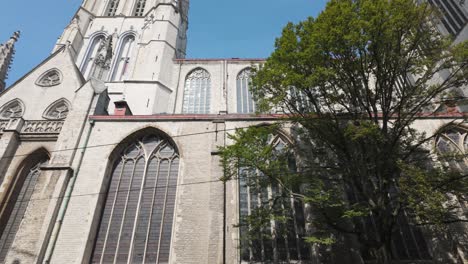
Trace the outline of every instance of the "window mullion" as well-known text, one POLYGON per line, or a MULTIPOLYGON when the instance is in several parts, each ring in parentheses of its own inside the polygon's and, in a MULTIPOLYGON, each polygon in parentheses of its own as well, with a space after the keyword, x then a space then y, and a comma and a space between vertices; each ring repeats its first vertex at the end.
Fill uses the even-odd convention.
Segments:
POLYGON ((169 188, 169 183, 172 165, 172 161, 170 160, 169 159, 168 168, 168 173, 166 183, 166 187, 164 200, 162 213, 161 216, 161 223, 159 237, 159 241, 158 246, 156 263, 159 263, 160 253, 162 236, 163 232, 164 222, 164 218, 166 210, 167 197, 169 188))
POLYGON ((134 161, 133 165, 132 176, 130 177, 127 194, 125 203, 124 210, 122 217, 119 231, 118 236, 118 241, 116 247, 116 252, 114 258, 114 264, 117 264, 117 256, 118 256, 122 233, 126 215, 127 211, 128 201, 129 199, 132 186, 133 179, 135 175, 136 165, 137 167, 138 162, 138 158, 135 158, 134 161))
POLYGON ((146 259, 147 252, 148 246, 149 237, 152 224, 153 210, 153 209, 155 202, 156 194, 158 183, 159 178, 160 174, 160 167, 161 163, 160 159, 158 159, 157 164, 158 168, 157 169, 156 180, 155 180, 153 192, 150 212, 148 225, 147 230, 146 240, 144 253, 143 258, 143 263, 145 263, 146 259))
MULTIPOLYGON (((145 157, 145 166, 142 179, 142 182, 140 186, 139 197, 137 204, 137 208, 135 214, 135 218, 133 226, 132 234, 130 242, 130 245, 128 259, 127 263, 130 264, 132 260, 134 243, 136 229, 139 218, 140 209, 144 186, 147 174, 148 167, 150 158, 146 159, 145 157)), ((132 186, 132 184, 130 184, 130 189, 132 186)))
MULTIPOLYGON (((124 170, 126 163, 127 165, 126 160, 121 159, 121 161, 119 161, 123 163, 119 176, 118 183, 115 190, 115 195, 113 200, 111 212, 109 216, 109 221, 104 240, 102 254, 101 256, 100 263, 103 263, 104 259, 104 255, 107 244, 108 237, 110 232, 111 222, 113 218, 114 214, 115 207, 118 194, 122 178, 124 170)), ((112 179, 109 180, 112 181, 112 179)))

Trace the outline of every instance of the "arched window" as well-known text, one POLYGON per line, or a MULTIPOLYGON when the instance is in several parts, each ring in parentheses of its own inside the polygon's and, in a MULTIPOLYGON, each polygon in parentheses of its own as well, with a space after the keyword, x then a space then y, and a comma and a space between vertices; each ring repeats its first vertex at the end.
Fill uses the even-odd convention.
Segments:
POLYGON ((38 80, 36 82, 37 85, 44 87, 49 87, 54 86, 60 84, 62 80, 62 76, 61 72, 57 69, 53 69, 49 70, 40 76, 38 80))
POLYGON ((110 0, 110 1, 107 7, 106 16, 114 16, 116 15, 117 9, 119 5, 119 0, 110 0))
MULTIPOLYGON (((265 175, 263 178, 260 172, 248 167, 242 167, 239 171, 240 224, 241 256, 243 263, 303 263, 300 261, 308 261, 311 259, 309 246, 305 243, 304 238, 306 234, 305 223, 305 210, 302 202, 285 193, 279 184, 273 184, 265 175), (276 219, 267 219, 266 224, 259 224, 263 227, 258 227, 258 223, 252 224, 247 220, 250 215, 261 214, 263 209, 281 212, 276 219), (249 230, 254 232, 254 236, 249 236, 249 230)), ((271 142, 277 152, 287 151, 287 144, 280 136, 276 136, 271 142)), ((290 170, 296 170, 295 160, 292 154, 288 161, 290 170)))
POLYGON ((61 120, 66 119, 70 110, 70 106, 69 102, 65 99, 59 99, 50 105, 45 111, 43 115, 44 119, 57 120, 61 120))
POLYGON ((468 152, 468 129, 461 127, 453 127, 453 128, 444 130, 438 137, 436 142, 437 150, 439 153, 439 158, 443 161, 453 169, 464 172, 468 171, 468 160, 466 155, 468 152))
POLYGON ((134 45, 135 45, 135 36, 131 35, 129 35, 123 38, 116 60, 113 71, 111 80, 114 81, 119 81, 123 80, 126 76, 128 72, 128 66, 129 66, 132 53, 134 45))
POLYGON ((2 107, 0 109, 0 118, 8 119, 11 118, 18 118, 23 116, 24 112, 24 107, 22 102, 18 99, 14 99, 6 104, 2 107))
POLYGON ((248 68, 243 70, 238 74, 237 79, 237 113, 255 113, 255 106, 250 89, 251 89, 250 85, 252 80, 251 77, 251 69, 248 68))
POLYGON ((16 182, 11 194, 8 202, 3 209, 3 213, 0 219, 0 263, 3 263, 10 248, 24 216, 40 173, 40 167, 48 161, 48 157, 44 152, 39 154, 33 154, 29 159, 24 162, 25 166, 22 167, 17 174, 16 182))
POLYGON ((167 263, 169 259, 172 228, 173 222, 179 163, 179 156, 175 146, 167 139, 156 134, 152 134, 138 139, 128 146, 119 156, 112 172, 110 183, 92 258, 92 263, 167 263))
POLYGON ((202 114, 208 114, 210 111, 211 87, 211 78, 209 73, 203 69, 199 68, 194 70, 186 77, 184 93, 183 113, 202 114))
POLYGON ((98 35, 91 41, 91 45, 89 47, 81 68, 81 71, 85 79, 89 79, 92 75, 97 65, 95 62, 99 54, 99 50, 105 41, 105 36, 103 35, 98 35))
POLYGON ((137 0, 135 7, 134 16, 143 16, 144 14, 146 4, 146 0, 137 0))

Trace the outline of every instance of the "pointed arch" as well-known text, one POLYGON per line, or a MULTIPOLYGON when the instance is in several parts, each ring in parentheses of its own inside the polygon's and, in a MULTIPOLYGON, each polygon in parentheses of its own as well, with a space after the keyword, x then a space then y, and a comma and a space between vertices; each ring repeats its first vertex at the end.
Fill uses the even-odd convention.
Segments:
POLYGON ((184 94, 183 109, 183 113, 202 114, 206 114, 210 113, 211 89, 211 76, 208 71, 202 68, 196 68, 187 74, 185 81, 184 94))
POLYGON ((120 43, 117 50, 118 50, 116 58, 114 64, 111 77, 111 81, 120 81, 124 80, 127 76, 129 70, 129 66, 131 62, 131 59, 136 42, 136 37, 133 32, 122 35, 120 43))
POLYGON ((24 114, 25 108, 24 104, 20 99, 16 98, 3 105, 0 109, 0 119, 19 118, 23 116, 24 114))
POLYGON ((65 98, 61 98, 52 103, 44 112, 43 114, 43 118, 51 120, 61 120, 66 119, 71 109, 71 105, 69 101, 65 98))
POLYGON ((435 149, 437 153, 440 160, 450 166, 450 168, 461 171, 468 171, 468 127, 461 125, 450 124, 439 129, 435 142, 435 149))
POLYGON ((17 170, 15 179, 9 191, 7 203, 1 206, 0 223, 0 263, 3 263, 8 252, 13 242, 22 220, 23 219, 37 182, 41 172, 41 166, 47 163, 50 157, 49 153, 45 149, 41 148, 28 155, 21 163, 17 170))
POLYGON ((170 250, 179 167, 179 152, 173 140, 164 133, 154 128, 146 128, 131 135, 121 142, 112 153, 109 160, 112 170, 100 221, 99 228, 94 245, 91 263, 165 263, 169 261, 170 250))
POLYGON ((62 81, 63 76, 61 72, 61 71, 56 68, 54 68, 48 70, 41 75, 36 82, 36 85, 43 87, 48 87, 55 86, 61 83, 62 81))
POLYGON ((94 72, 96 65, 96 61, 98 54, 99 49, 106 39, 106 35, 102 32, 97 32, 99 33, 94 34, 90 40, 89 45, 82 63, 81 67, 81 71, 83 75, 83 77, 87 80, 91 77, 93 72, 94 72))
POLYGON ((252 68, 248 67, 241 70, 237 76, 236 80, 237 102, 237 113, 255 113, 255 105, 252 94, 251 89, 252 89, 251 85, 252 79, 252 68))
MULTIPOLYGON (((242 262, 255 263, 297 263, 308 262, 311 258, 310 249, 303 239, 306 235, 305 222, 305 207, 302 201, 293 197, 284 189, 284 185, 279 184, 263 174, 257 167, 249 165, 239 168, 239 214, 240 255, 242 262), (249 216, 260 213, 265 208, 278 212, 277 218, 267 219, 260 230, 249 220, 249 216), (249 232, 257 230, 254 236, 249 232)), ((293 172, 297 170, 295 157, 291 150, 289 137, 278 128, 273 127, 266 143, 274 148, 271 159, 274 160, 281 156, 287 159, 283 169, 279 173, 286 171, 293 172)), ((258 126, 270 126, 270 124, 263 124, 258 126)))

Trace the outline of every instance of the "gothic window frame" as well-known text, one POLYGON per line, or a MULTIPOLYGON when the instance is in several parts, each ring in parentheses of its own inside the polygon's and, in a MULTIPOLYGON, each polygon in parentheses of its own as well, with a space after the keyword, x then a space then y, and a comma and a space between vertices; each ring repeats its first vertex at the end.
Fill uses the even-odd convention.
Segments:
MULTIPOLYGON (((270 263, 269 261, 281 263, 302 263, 301 261, 309 261, 311 258, 311 250, 307 243, 301 240, 301 235, 305 236, 307 232, 305 219, 307 214, 306 205, 291 196, 290 200, 289 208, 292 216, 286 227, 293 228, 294 232, 287 236, 275 238, 273 234, 279 229, 284 228, 279 226, 286 224, 271 220, 267 232, 271 232, 271 241, 266 240, 265 238, 257 239, 258 241, 243 238, 243 233, 249 232, 250 227, 242 222, 242 218, 246 217, 251 214, 255 208, 260 208, 266 202, 272 200, 274 195, 281 195, 281 187, 268 184, 266 190, 252 191, 251 186, 247 184, 248 174, 249 168, 241 167, 239 170, 238 188, 239 192, 239 213, 240 263, 270 263), (286 251, 280 256, 282 246, 277 243, 282 240, 286 251), (260 246, 259 252, 254 253, 256 247, 260 246), (263 200, 263 196, 267 195, 267 200, 263 200), (293 243, 293 250, 288 244, 293 243), (272 255, 270 260, 267 255, 272 255), (244 171, 248 172, 245 175, 244 171), (278 258, 276 261, 275 256, 278 258), (295 255, 297 259, 294 259, 295 255)), ((276 147, 283 145, 280 149, 287 147, 292 146, 291 140, 281 131, 276 131, 275 134, 270 136, 269 145, 276 147)), ((295 163, 298 163, 293 150, 287 150, 290 151, 295 163)), ((257 188, 262 188, 261 183, 257 183, 257 188)), ((285 204, 280 205, 285 210, 285 204)))
POLYGON ((96 33, 95 33, 89 38, 88 47, 84 56, 80 67, 80 71, 85 79, 87 80, 91 77, 94 70, 96 66, 95 61, 98 54, 99 48, 101 44, 108 36, 106 33, 102 32, 98 32, 96 33))
POLYGON ((127 78, 129 73, 132 60, 134 56, 136 45, 137 36, 136 32, 131 31, 121 35, 116 54, 111 69, 111 73, 109 79, 112 82, 117 82, 122 81, 127 78), (127 50, 126 54, 124 54, 127 42, 127 41, 132 38, 134 39, 129 43, 130 47, 127 50), (122 61, 122 67, 120 67, 121 63, 122 61), (120 73, 116 72, 120 70, 120 73))
POLYGON ((236 97, 237 113, 248 114, 255 113, 256 109, 256 105, 251 91, 252 73, 252 67, 248 67, 241 70, 238 74, 236 78, 236 97))
POLYGON ((182 112, 185 114, 209 114, 211 110, 212 88, 212 84, 211 75, 208 70, 201 67, 198 67, 191 70, 186 76, 184 84, 184 90, 182 112))
POLYGON ((64 98, 60 98, 49 105, 46 109, 43 114, 43 118, 45 119, 52 120, 63 120, 67 118, 69 113, 71 110, 71 106, 70 102, 66 99, 64 98), (53 113, 53 111, 58 112, 58 114, 56 117, 53 113), (63 109, 60 109, 56 108, 60 105, 62 105, 61 108, 63 109), (65 107, 66 109, 62 108, 65 107))
POLYGON ((111 17, 116 16, 116 14, 118 10, 120 4, 120 0, 109 0, 108 4, 107 4, 104 16, 111 17))
MULTIPOLYGON (((468 127, 465 122, 465 124, 453 125, 449 125, 439 129, 438 134, 434 142, 434 147, 435 153, 438 157, 440 162, 445 166, 449 168, 458 172, 466 173, 468 170, 468 127), (449 152, 441 149, 440 144, 445 142, 449 142, 448 143, 446 150, 452 148, 453 151, 449 152), (455 131, 458 135, 458 140, 452 136, 455 131), (446 156, 447 160, 445 159, 444 155, 449 155, 446 156)), ((459 213, 464 214, 468 214, 468 194, 461 197, 453 196, 453 201, 458 201, 460 208, 459 213)))
POLYGON ((99 223, 96 233, 90 263, 109 263, 109 258, 119 263, 133 261, 141 263, 143 259, 149 263, 168 263, 171 253, 172 235, 176 221, 175 222, 177 195, 177 187, 179 183, 181 156, 177 146, 170 136, 155 128, 150 127, 139 131, 129 136, 118 145, 110 155, 108 169, 105 185, 106 191, 103 195, 101 213, 97 215, 99 223), (143 208, 150 208, 146 212, 143 208), (146 188, 151 185, 155 188, 146 188), (153 247, 158 249, 148 250, 153 247), (124 232, 128 229, 132 232, 124 232))
POLYGON ((62 83, 63 79, 63 76, 60 70, 56 68, 52 68, 43 73, 37 80, 36 83, 36 85, 43 87, 49 87, 56 86, 62 83), (53 79, 52 79, 50 75, 54 74, 58 77, 53 79))
POLYGON ((0 119, 10 119, 19 118, 23 117, 23 116, 25 112, 25 106, 23 102, 19 99, 17 98, 12 100, 11 100, 3 105, 0 109, 0 119), (9 113, 10 111, 10 115, 6 115, 8 111, 9 113), (17 109, 12 109, 14 107, 17 109))
POLYGON ((4 228, 3 231, 0 227, 0 263, 4 261, 9 250, 19 229, 29 204, 33 191, 41 172, 40 167, 43 165, 48 163, 50 159, 50 155, 48 151, 42 148, 40 148, 27 156, 20 164, 15 172, 16 176, 13 183, 8 191, 7 198, 9 202, 4 204, 9 206, 0 208, 3 213, 0 217, 0 226, 4 228), (9 201, 16 201, 13 203, 9 201), (8 229, 7 233, 4 232, 8 229))
POLYGON ((135 5, 132 14, 137 17, 142 17, 146 14, 143 12, 145 12, 147 1, 145 0, 135 0, 135 5))

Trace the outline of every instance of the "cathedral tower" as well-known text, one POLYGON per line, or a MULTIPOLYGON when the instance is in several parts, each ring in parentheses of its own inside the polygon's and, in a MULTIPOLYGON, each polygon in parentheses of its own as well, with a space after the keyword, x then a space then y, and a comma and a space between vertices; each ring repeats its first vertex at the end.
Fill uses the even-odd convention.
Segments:
POLYGON ((188 25, 188 0, 85 0, 58 41, 55 50, 65 45, 71 48, 76 64, 82 73, 85 79, 96 78, 107 83, 111 100, 116 101, 125 98, 135 114, 150 114, 167 111, 167 98, 171 95, 167 88, 172 81, 172 73, 169 69, 175 59, 185 58, 186 48, 186 33, 188 25))
POLYGON ((8 75, 8 71, 10 67, 14 53, 15 53, 14 46, 20 35, 20 31, 16 31, 13 35, 5 44, 0 44, 0 92, 2 92, 5 88, 5 79, 6 81, 8 75))

